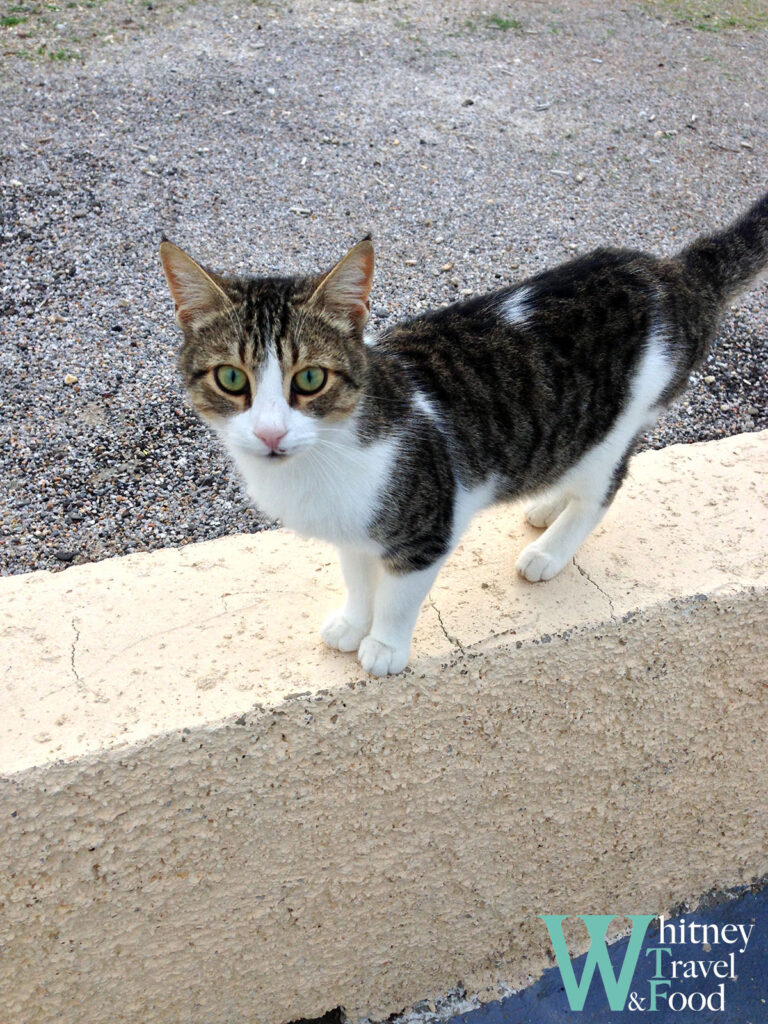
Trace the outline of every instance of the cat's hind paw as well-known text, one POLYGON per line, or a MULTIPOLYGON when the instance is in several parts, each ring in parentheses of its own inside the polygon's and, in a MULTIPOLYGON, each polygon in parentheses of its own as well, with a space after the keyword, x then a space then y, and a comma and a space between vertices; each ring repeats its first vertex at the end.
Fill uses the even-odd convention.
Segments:
POLYGON ((549 580, 559 573, 564 567, 568 560, 559 559, 536 546, 536 541, 526 547, 521 553, 517 561, 516 566, 518 573, 530 582, 537 582, 549 580))
POLYGON ((358 659, 364 670, 375 676, 383 676, 400 672, 406 667, 410 649, 409 645, 394 647, 377 640, 369 634, 360 643, 358 651, 358 659))
POLYGON ((537 528, 542 529, 550 526, 564 509, 567 503, 567 499, 563 497, 542 498, 530 504, 525 511, 525 517, 529 524, 537 528))
POLYGON ((340 609, 330 614, 324 622, 321 628, 321 636, 326 645, 334 649, 344 652, 356 651, 368 629, 368 624, 358 624, 349 620, 340 609))

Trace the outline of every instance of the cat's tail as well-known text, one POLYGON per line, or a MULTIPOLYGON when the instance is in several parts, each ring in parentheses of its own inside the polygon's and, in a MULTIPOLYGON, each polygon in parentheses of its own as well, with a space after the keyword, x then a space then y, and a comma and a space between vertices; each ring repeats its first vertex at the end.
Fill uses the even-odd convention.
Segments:
POLYGON ((701 237, 680 252, 677 257, 683 264, 685 276, 694 287, 714 292, 720 303, 724 304, 755 283, 757 278, 768 270, 768 194, 766 194, 743 215, 723 230, 701 237))

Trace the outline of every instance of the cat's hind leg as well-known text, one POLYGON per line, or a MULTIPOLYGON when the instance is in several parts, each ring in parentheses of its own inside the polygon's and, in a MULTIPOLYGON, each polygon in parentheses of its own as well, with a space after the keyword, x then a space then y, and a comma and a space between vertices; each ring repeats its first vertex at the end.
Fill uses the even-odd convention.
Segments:
POLYGON ((610 445, 606 444, 606 450, 602 450, 600 445, 565 475, 563 488, 557 492, 562 501, 560 509, 550 520, 544 533, 522 551, 516 564, 517 571, 530 582, 546 581, 557 575, 574 556, 585 539, 599 523, 613 500, 626 474, 634 445, 634 440, 617 461, 610 445))
POLYGON ((626 473, 628 461, 640 433, 654 423, 661 409, 659 401, 674 374, 674 365, 666 349, 665 336, 661 326, 656 324, 649 333, 645 349, 634 372, 634 377, 627 402, 608 433, 588 450, 555 484, 554 491, 568 498, 562 510, 550 523, 544 533, 524 549, 517 562, 517 571, 531 583, 551 579, 572 559, 585 539, 603 517, 626 473))
POLYGON ((373 555, 353 548, 343 547, 338 550, 342 572, 347 589, 347 597, 343 606, 330 614, 321 626, 321 636, 327 646, 345 652, 356 651, 369 630, 373 617, 373 598, 381 569, 379 559, 373 555))
POLYGON ((563 500, 561 511, 551 520, 543 534, 521 552, 516 564, 517 571, 530 582, 547 581, 558 574, 575 555, 582 543, 603 517, 623 481, 635 443, 636 437, 623 450, 617 447, 615 437, 610 435, 564 474, 557 486, 557 493, 563 500))
POLYGON ((572 496, 564 507, 539 538, 523 550, 516 563, 517 571, 530 582, 538 582, 551 579, 560 572, 571 559, 588 535, 601 520, 607 506, 589 496, 572 496))
POLYGON ((530 582, 547 581, 559 573, 574 556, 585 539, 601 520, 623 481, 635 443, 635 436, 627 446, 625 436, 610 434, 561 477, 555 492, 563 499, 561 511, 551 520, 543 534, 521 552, 516 565, 517 571, 530 582), (618 440, 624 447, 617 445, 618 440))

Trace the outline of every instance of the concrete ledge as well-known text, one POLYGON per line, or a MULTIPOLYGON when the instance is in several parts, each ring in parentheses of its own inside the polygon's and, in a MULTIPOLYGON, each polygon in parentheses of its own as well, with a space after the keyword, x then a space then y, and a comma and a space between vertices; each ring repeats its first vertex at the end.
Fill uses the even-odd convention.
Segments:
POLYGON ((419 620, 410 672, 381 681, 365 677, 352 657, 323 650, 317 626, 341 589, 332 552, 316 543, 273 532, 2 581, 0 777, 0 1016, 4 1024, 103 1023, 277 1024, 343 1004, 351 1016, 381 1017, 463 980, 467 989, 495 999, 497 983, 524 984, 548 963, 546 932, 536 913, 660 913, 713 887, 740 884, 768 872, 768 700, 768 433, 643 454, 603 524, 561 578, 531 587, 512 572, 517 551, 532 534, 517 508, 496 509, 476 522, 439 580, 419 620))

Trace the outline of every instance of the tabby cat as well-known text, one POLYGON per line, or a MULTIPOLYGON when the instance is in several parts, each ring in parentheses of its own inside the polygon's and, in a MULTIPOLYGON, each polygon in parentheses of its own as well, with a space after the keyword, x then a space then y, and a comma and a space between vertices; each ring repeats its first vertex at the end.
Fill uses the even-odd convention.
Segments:
POLYGON ((550 579, 562 570, 603 515, 623 480, 634 444, 705 359, 726 305, 761 273, 768 262, 768 194, 729 228, 697 240, 670 259, 636 251, 602 248, 513 285, 402 321, 374 339, 364 336, 374 264, 371 238, 360 241, 328 272, 306 276, 229 277, 205 269, 167 239, 159 251, 184 338, 179 363, 193 406, 224 442, 259 509, 294 530, 337 545, 348 597, 321 627, 326 644, 342 651, 356 651, 362 668, 377 676, 405 669, 418 612, 441 567, 476 511, 496 501, 531 496, 526 520, 544 532, 520 554, 516 569, 530 582, 550 579))

